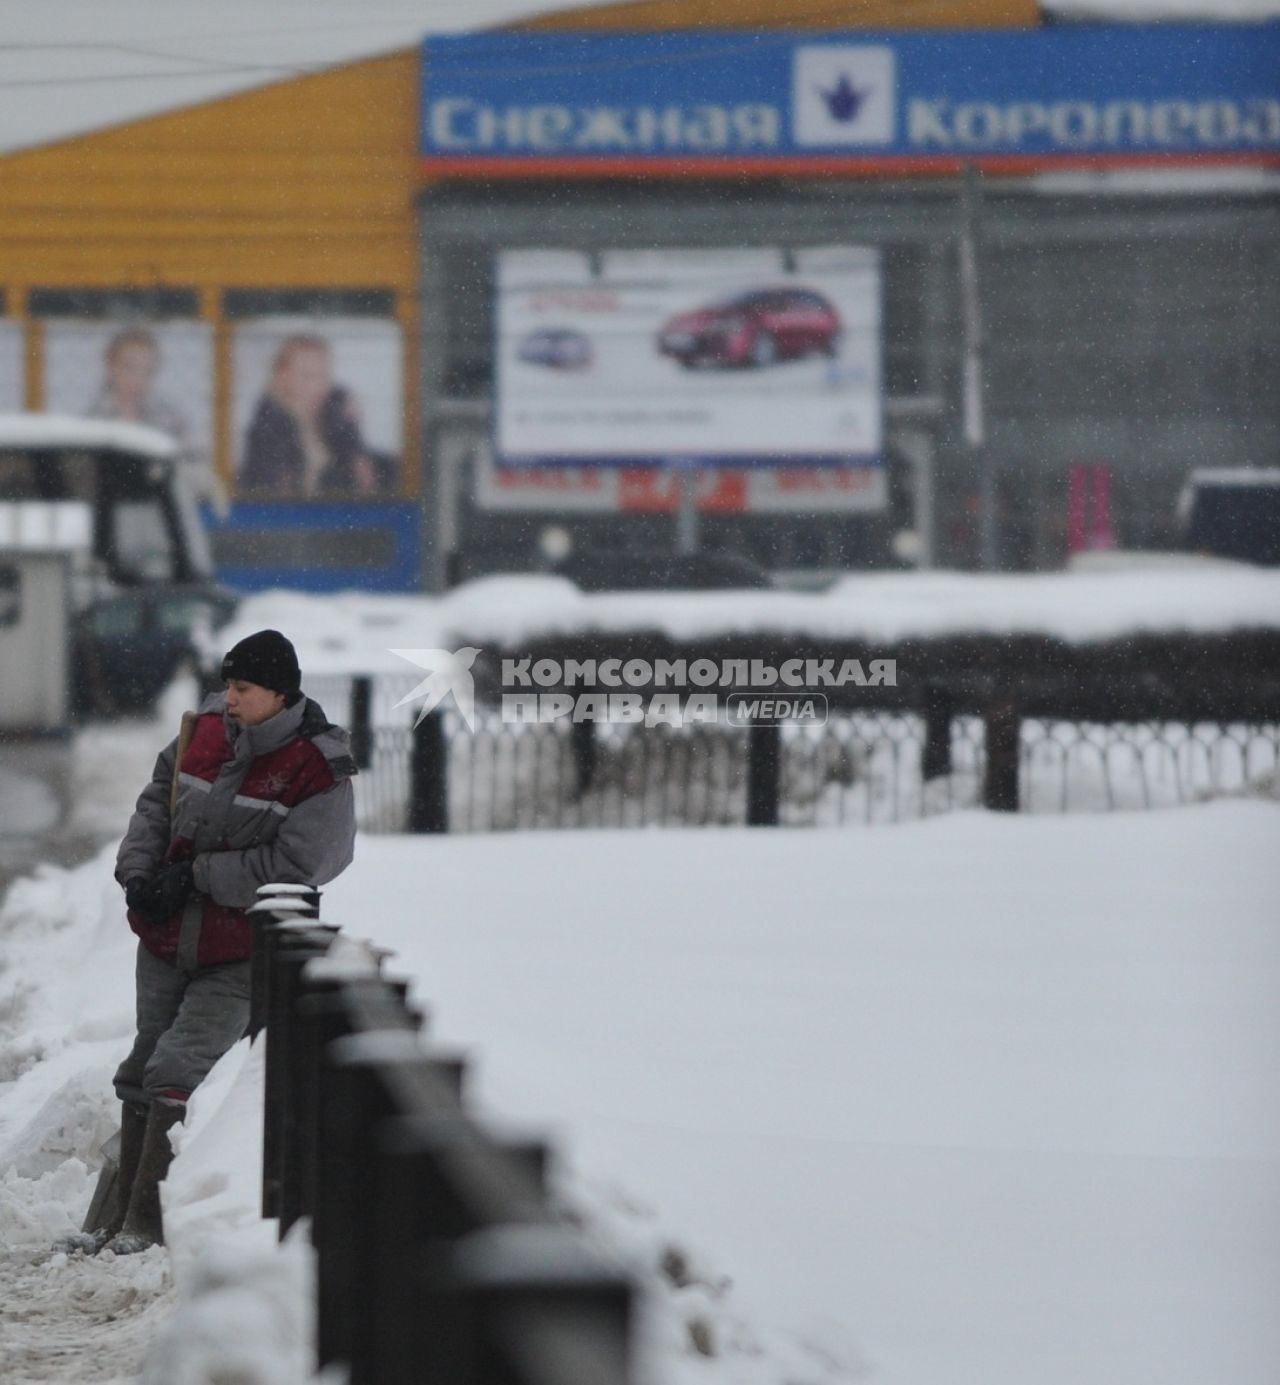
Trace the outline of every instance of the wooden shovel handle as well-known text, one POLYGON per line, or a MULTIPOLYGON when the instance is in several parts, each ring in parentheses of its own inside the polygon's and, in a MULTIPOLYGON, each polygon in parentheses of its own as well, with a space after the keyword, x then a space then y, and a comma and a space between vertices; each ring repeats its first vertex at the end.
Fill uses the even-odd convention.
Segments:
POLYGON ((172 775, 170 799, 170 809, 171 817, 175 810, 179 790, 181 762, 192 738, 198 714, 191 711, 186 711, 182 714, 172 775))

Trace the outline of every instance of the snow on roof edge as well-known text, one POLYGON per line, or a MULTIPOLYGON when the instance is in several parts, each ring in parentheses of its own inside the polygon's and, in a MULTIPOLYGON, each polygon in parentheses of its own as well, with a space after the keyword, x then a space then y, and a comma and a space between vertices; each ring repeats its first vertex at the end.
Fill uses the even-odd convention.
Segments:
POLYGON ((604 649, 644 631, 687 645, 732 638, 760 640, 762 655, 775 647, 778 636, 803 641, 862 641, 887 647, 898 642, 969 636, 1047 637, 1082 646, 1140 635, 1214 635, 1243 630, 1280 630, 1280 570, 1233 566, 1211 569, 987 575, 953 572, 856 574, 846 577, 825 593, 761 591, 583 593, 562 577, 529 574, 482 577, 441 596, 339 593, 320 596, 279 589, 246 596, 231 624, 210 635, 203 653, 212 662, 242 636, 264 627, 283 629, 294 643, 305 675, 394 674, 421 676, 399 648, 455 648, 464 643, 503 653, 528 652, 530 644, 585 639, 604 649))
POLYGON ((0 448, 54 447, 59 448, 87 448, 145 455, 157 460, 172 460, 177 454, 177 444, 167 434, 146 425, 108 420, 88 419, 65 415, 32 412, 28 413, 0 413, 0 448))

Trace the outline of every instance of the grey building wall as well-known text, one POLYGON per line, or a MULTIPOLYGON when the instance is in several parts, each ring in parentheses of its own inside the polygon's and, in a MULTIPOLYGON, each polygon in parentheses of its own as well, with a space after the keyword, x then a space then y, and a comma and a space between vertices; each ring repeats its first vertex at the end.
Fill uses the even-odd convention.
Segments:
MULTIPOLYGON (((1174 504, 1183 479, 1192 466, 1275 464, 1280 457, 1280 199, 1275 192, 1055 192, 1031 182, 987 180, 979 198, 977 226, 990 461, 996 473, 1001 567, 1053 567, 1063 560, 1067 471, 1079 462, 1110 465, 1117 536, 1125 546, 1167 546, 1175 541, 1174 504)), ((936 444, 938 561, 963 566, 976 563, 976 460, 963 445, 959 387, 963 347, 957 252, 962 222, 960 185, 952 181, 735 184, 509 185, 435 187, 421 197, 423 411, 427 423, 426 492, 430 577, 443 574, 445 549, 457 550, 457 572, 520 566, 546 519, 477 513, 469 503, 465 468, 442 482, 440 457, 487 434, 492 377, 494 255, 499 249, 538 246, 582 249, 866 243, 880 246, 885 276, 885 354, 893 508, 884 517, 746 517, 709 522, 703 530, 712 543, 751 554, 771 566, 867 566, 888 562, 891 534, 913 523, 915 473, 902 459, 903 400, 940 400, 926 421, 936 444)), ((621 517, 570 521, 603 543, 667 546, 670 520, 621 517)))

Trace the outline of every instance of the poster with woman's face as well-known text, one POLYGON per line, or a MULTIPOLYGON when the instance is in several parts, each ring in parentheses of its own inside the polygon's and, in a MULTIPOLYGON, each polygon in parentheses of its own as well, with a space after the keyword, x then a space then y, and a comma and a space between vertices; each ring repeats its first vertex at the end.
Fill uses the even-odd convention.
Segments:
POLYGON ((266 317, 244 322, 235 329, 232 346, 234 470, 237 498, 282 500, 338 500, 387 498, 398 493, 403 433, 403 350, 399 324, 384 318, 304 318, 266 317))
POLYGON ((44 409, 77 416, 146 424, 170 435, 184 450, 207 458, 212 452, 213 333, 207 323, 192 321, 129 324, 94 320, 47 320, 43 325, 44 355, 44 409))
POLYGON ((209 324, 191 320, 140 323, 75 319, 43 322, 43 407, 47 412, 148 425, 170 436, 178 443, 180 460, 194 496, 219 506, 223 497, 213 466, 213 336, 209 324))
POLYGON ((23 410, 25 399, 25 357, 23 328, 19 322, 0 320, 0 412, 16 412, 23 410))

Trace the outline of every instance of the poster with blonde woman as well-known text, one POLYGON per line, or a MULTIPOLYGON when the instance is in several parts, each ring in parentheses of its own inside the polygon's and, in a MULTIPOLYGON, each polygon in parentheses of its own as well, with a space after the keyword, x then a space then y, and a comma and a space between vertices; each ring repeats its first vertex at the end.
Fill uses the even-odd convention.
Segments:
POLYGON ((116 320, 46 320, 44 323, 44 406, 47 411, 147 425, 168 434, 178 445, 181 462, 195 496, 220 507, 225 500, 212 466, 212 334, 208 324, 192 321, 122 323, 116 320))
POLYGON ((129 327, 116 332, 108 339, 102 358, 103 369, 97 391, 87 411, 89 417, 141 423, 160 429, 182 445, 190 442, 190 423, 185 414, 156 383, 163 356, 154 330, 144 327, 129 327))
POLYGON ((398 325, 381 319, 349 319, 299 322, 285 319, 260 319, 238 328, 233 347, 236 431, 240 444, 236 475, 237 495, 242 499, 383 499, 396 493, 401 435, 401 348, 398 325))

